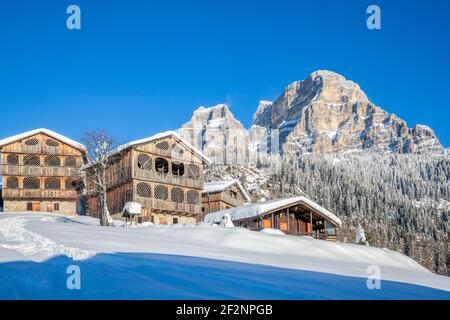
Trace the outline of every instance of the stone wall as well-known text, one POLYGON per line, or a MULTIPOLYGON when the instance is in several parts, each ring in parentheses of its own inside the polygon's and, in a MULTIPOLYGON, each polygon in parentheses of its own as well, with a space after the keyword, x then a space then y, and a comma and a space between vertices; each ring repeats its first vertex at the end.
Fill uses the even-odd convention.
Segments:
POLYGON ((28 208, 28 204, 31 203, 35 209, 35 211, 44 212, 51 212, 65 214, 69 215, 73 215, 77 214, 77 206, 75 201, 41 201, 43 202, 37 201, 14 201, 4 200, 4 212, 26 212, 28 208), (55 206, 54 205, 55 203, 59 204, 59 210, 54 210, 55 206))

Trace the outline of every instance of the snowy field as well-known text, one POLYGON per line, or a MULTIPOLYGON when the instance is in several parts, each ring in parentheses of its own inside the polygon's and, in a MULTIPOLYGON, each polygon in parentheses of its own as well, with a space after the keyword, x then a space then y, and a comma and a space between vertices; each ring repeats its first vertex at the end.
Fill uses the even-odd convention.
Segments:
POLYGON ((393 251, 350 244, 334 243, 318 240, 251 231, 245 229, 213 227, 205 224, 186 226, 148 226, 132 229, 126 229, 119 226, 107 228, 99 227, 97 219, 86 217, 67 217, 54 214, 0 214, 0 299, 251 299, 450 299, 450 278, 432 274, 408 257, 393 251), (72 265, 79 266, 81 274, 81 290, 69 290, 66 284, 68 277, 67 268, 72 265), (368 275, 367 268, 374 265, 381 269, 381 290, 369 290, 366 284, 368 275))

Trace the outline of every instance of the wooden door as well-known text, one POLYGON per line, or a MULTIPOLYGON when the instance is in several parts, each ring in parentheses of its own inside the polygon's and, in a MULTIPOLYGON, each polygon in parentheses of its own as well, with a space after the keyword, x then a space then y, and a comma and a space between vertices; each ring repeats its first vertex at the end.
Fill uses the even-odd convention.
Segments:
POLYGON ((39 203, 33 203, 32 206, 32 211, 35 212, 40 212, 41 210, 41 204, 39 203))
POLYGON ((298 220, 299 233, 302 234, 308 233, 307 232, 307 226, 305 222, 300 220, 298 220))
POLYGON ((151 221, 151 209, 149 208, 142 208, 142 215, 141 213, 142 219, 140 220, 147 221, 151 221))
POLYGON ((159 224, 161 225, 165 225, 167 224, 167 220, 166 216, 159 216, 159 224))
POLYGON ((297 217, 293 214, 291 214, 289 218, 289 229, 290 233, 294 234, 298 234, 299 230, 298 229, 297 217))
POLYGON ((52 204, 47 204, 46 207, 46 212, 54 212, 54 205, 52 204))

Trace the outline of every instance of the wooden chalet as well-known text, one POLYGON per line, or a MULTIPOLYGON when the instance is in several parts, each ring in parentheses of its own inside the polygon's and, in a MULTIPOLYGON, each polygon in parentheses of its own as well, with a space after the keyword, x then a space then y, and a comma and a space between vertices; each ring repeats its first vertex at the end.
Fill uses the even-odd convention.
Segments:
POLYGON ((249 196, 242 186, 239 180, 226 180, 224 181, 216 181, 205 183, 202 196, 202 210, 205 215, 210 213, 241 206, 252 201, 249 196))
POLYGON ((37 129, 0 140, 3 211, 8 212, 26 211, 55 212, 66 214, 76 214, 80 209, 79 198, 75 186, 82 176, 80 169, 86 158, 86 148, 81 144, 48 129, 37 129))
POLYGON ((235 226, 247 228, 256 231, 268 228, 278 229, 289 235, 306 236, 311 236, 315 238, 320 239, 336 241, 337 234, 337 230, 341 225, 341 220, 335 215, 311 200, 304 197, 293 197, 249 204, 239 207, 220 211, 206 215, 203 221, 211 223, 219 223, 225 214, 229 214, 235 226))
MULTIPOLYGON (((169 131, 145 139, 134 141, 119 147, 110 154, 110 164, 106 172, 107 180, 107 198, 108 208, 113 218, 120 220, 125 203, 130 202, 136 202, 142 204, 142 215, 138 218, 140 222, 147 221, 159 224, 195 223, 201 220, 201 196, 203 188, 203 166, 211 162, 202 153, 188 143, 175 132, 169 131)), ((91 215, 98 216, 98 196, 94 193, 89 196, 89 211, 91 215)), ((92 185, 88 188, 92 191, 92 185)))

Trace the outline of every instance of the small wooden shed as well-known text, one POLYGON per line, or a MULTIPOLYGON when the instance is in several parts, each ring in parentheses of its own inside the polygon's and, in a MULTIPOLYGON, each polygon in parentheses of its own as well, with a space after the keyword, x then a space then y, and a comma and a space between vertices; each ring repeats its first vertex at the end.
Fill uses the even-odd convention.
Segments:
POLYGON ((225 214, 229 214, 233 222, 236 227, 242 227, 257 231, 269 228, 280 230, 289 235, 306 236, 311 236, 317 239, 337 241, 337 230, 341 225, 341 221, 337 216, 308 198, 300 196, 296 197, 286 198, 254 203, 226 210, 220 211, 206 215, 204 221, 211 223, 219 223, 225 214))

